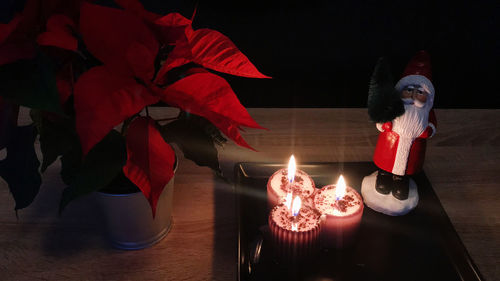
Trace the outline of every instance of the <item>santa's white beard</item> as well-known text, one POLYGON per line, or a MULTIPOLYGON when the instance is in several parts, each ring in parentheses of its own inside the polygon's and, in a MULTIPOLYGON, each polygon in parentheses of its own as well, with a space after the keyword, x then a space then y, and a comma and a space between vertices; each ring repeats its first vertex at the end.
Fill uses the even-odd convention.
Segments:
POLYGON ((393 122, 393 129, 400 137, 404 137, 415 138, 419 136, 425 130, 428 125, 428 121, 429 111, 426 107, 419 107, 413 104, 404 104, 405 110, 404 114, 396 118, 393 122))
POLYGON ((406 168, 411 146, 414 140, 424 132, 428 125, 428 119, 430 108, 426 107, 419 107, 412 104, 404 104, 405 110, 404 114, 396 118, 393 122, 392 130, 399 135, 399 139, 394 166, 392 172, 397 175, 405 175, 406 168))

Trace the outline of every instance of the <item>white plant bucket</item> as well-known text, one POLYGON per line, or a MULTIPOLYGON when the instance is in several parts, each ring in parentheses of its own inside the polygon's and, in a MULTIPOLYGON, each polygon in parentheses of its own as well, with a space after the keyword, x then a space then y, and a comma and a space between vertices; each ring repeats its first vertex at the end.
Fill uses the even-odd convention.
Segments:
POLYGON ((158 200, 156 214, 153 220, 151 206, 141 191, 127 194, 113 194, 101 192, 97 192, 97 197, 105 217, 108 238, 115 248, 129 250, 141 249, 149 247, 160 241, 170 231, 172 224, 174 175, 162 192, 158 200))

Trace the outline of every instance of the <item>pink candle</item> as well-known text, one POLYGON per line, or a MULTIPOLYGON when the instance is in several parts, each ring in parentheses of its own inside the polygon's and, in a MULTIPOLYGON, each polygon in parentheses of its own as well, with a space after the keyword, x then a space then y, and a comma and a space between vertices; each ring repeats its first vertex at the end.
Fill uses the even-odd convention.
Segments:
POLYGON ((297 196, 293 201, 292 208, 284 204, 277 205, 271 210, 268 221, 272 238, 275 254, 280 261, 285 262, 293 262, 310 257, 319 251, 320 219, 321 214, 313 208, 306 206, 301 206, 300 198, 297 196))
POLYGON ((344 179, 341 175, 337 185, 328 185, 317 191, 314 200, 314 206, 324 217, 321 236, 323 246, 330 248, 341 248, 348 245, 353 241, 360 224, 363 212, 363 203, 361 196, 352 187, 346 187, 344 179))
POLYGON ((287 199, 290 203, 292 197, 299 196, 305 205, 312 205, 312 195, 314 194, 315 188, 314 182, 310 176, 305 172, 301 170, 297 170, 294 158, 292 154, 288 165, 288 169, 281 169, 275 172, 269 179, 267 183, 267 187, 268 209, 270 210, 275 206, 285 202, 287 199))

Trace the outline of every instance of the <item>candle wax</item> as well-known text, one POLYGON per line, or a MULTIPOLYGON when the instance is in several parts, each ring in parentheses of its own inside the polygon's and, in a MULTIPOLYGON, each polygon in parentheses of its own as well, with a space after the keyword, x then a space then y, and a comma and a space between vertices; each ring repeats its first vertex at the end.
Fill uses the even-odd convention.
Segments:
POLYGON ((314 182, 308 174, 301 170, 296 169, 296 174, 293 183, 289 183, 287 176, 288 172, 287 169, 280 169, 271 176, 268 181, 267 186, 268 209, 271 210, 275 206, 283 203, 288 193, 292 191, 293 197, 298 196, 302 199, 304 205, 312 205, 312 196, 315 190, 314 182))
POLYGON ((360 224, 364 207, 361 196, 352 187, 346 187, 346 194, 341 198, 337 198, 335 194, 336 185, 328 185, 316 192, 314 199, 314 206, 324 217, 321 236, 323 246, 330 248, 341 248, 347 246, 353 242, 360 224))
POLYGON ((319 251, 320 219, 320 213, 311 207, 303 206, 297 216, 293 216, 288 208, 283 203, 276 206, 271 210, 268 221, 272 238, 274 251, 276 258, 282 262, 294 262, 306 259, 314 255, 319 251))

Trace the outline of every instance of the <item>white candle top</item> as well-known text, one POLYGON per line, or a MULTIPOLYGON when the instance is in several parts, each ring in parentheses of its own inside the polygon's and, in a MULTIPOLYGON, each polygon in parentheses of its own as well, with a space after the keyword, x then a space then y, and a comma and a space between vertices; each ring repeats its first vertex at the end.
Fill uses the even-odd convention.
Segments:
POLYGON ((314 200, 314 205, 317 210, 323 214, 338 216, 347 216, 352 214, 356 212, 361 208, 362 202, 361 196, 355 190, 350 187, 346 187, 346 193, 341 199, 337 200, 336 195, 336 185, 328 185, 317 191, 314 200))
POLYGON ((292 226, 293 225, 297 227, 293 230, 299 232, 303 232, 311 230, 317 227, 320 222, 320 218, 321 214, 312 208, 305 206, 303 206, 297 216, 294 217, 291 212, 283 203, 274 207, 271 211, 270 215, 272 220, 281 228, 288 230, 292 230, 292 226))
POLYGON ((297 195, 304 199, 310 196, 314 193, 315 188, 314 183, 312 179, 308 174, 301 170, 296 169, 295 177, 293 183, 291 184, 292 188, 290 190, 290 184, 287 177, 288 173, 287 169, 281 169, 276 172, 269 178, 271 187, 278 197, 282 198, 286 197, 287 193, 292 192, 294 196, 297 195))

